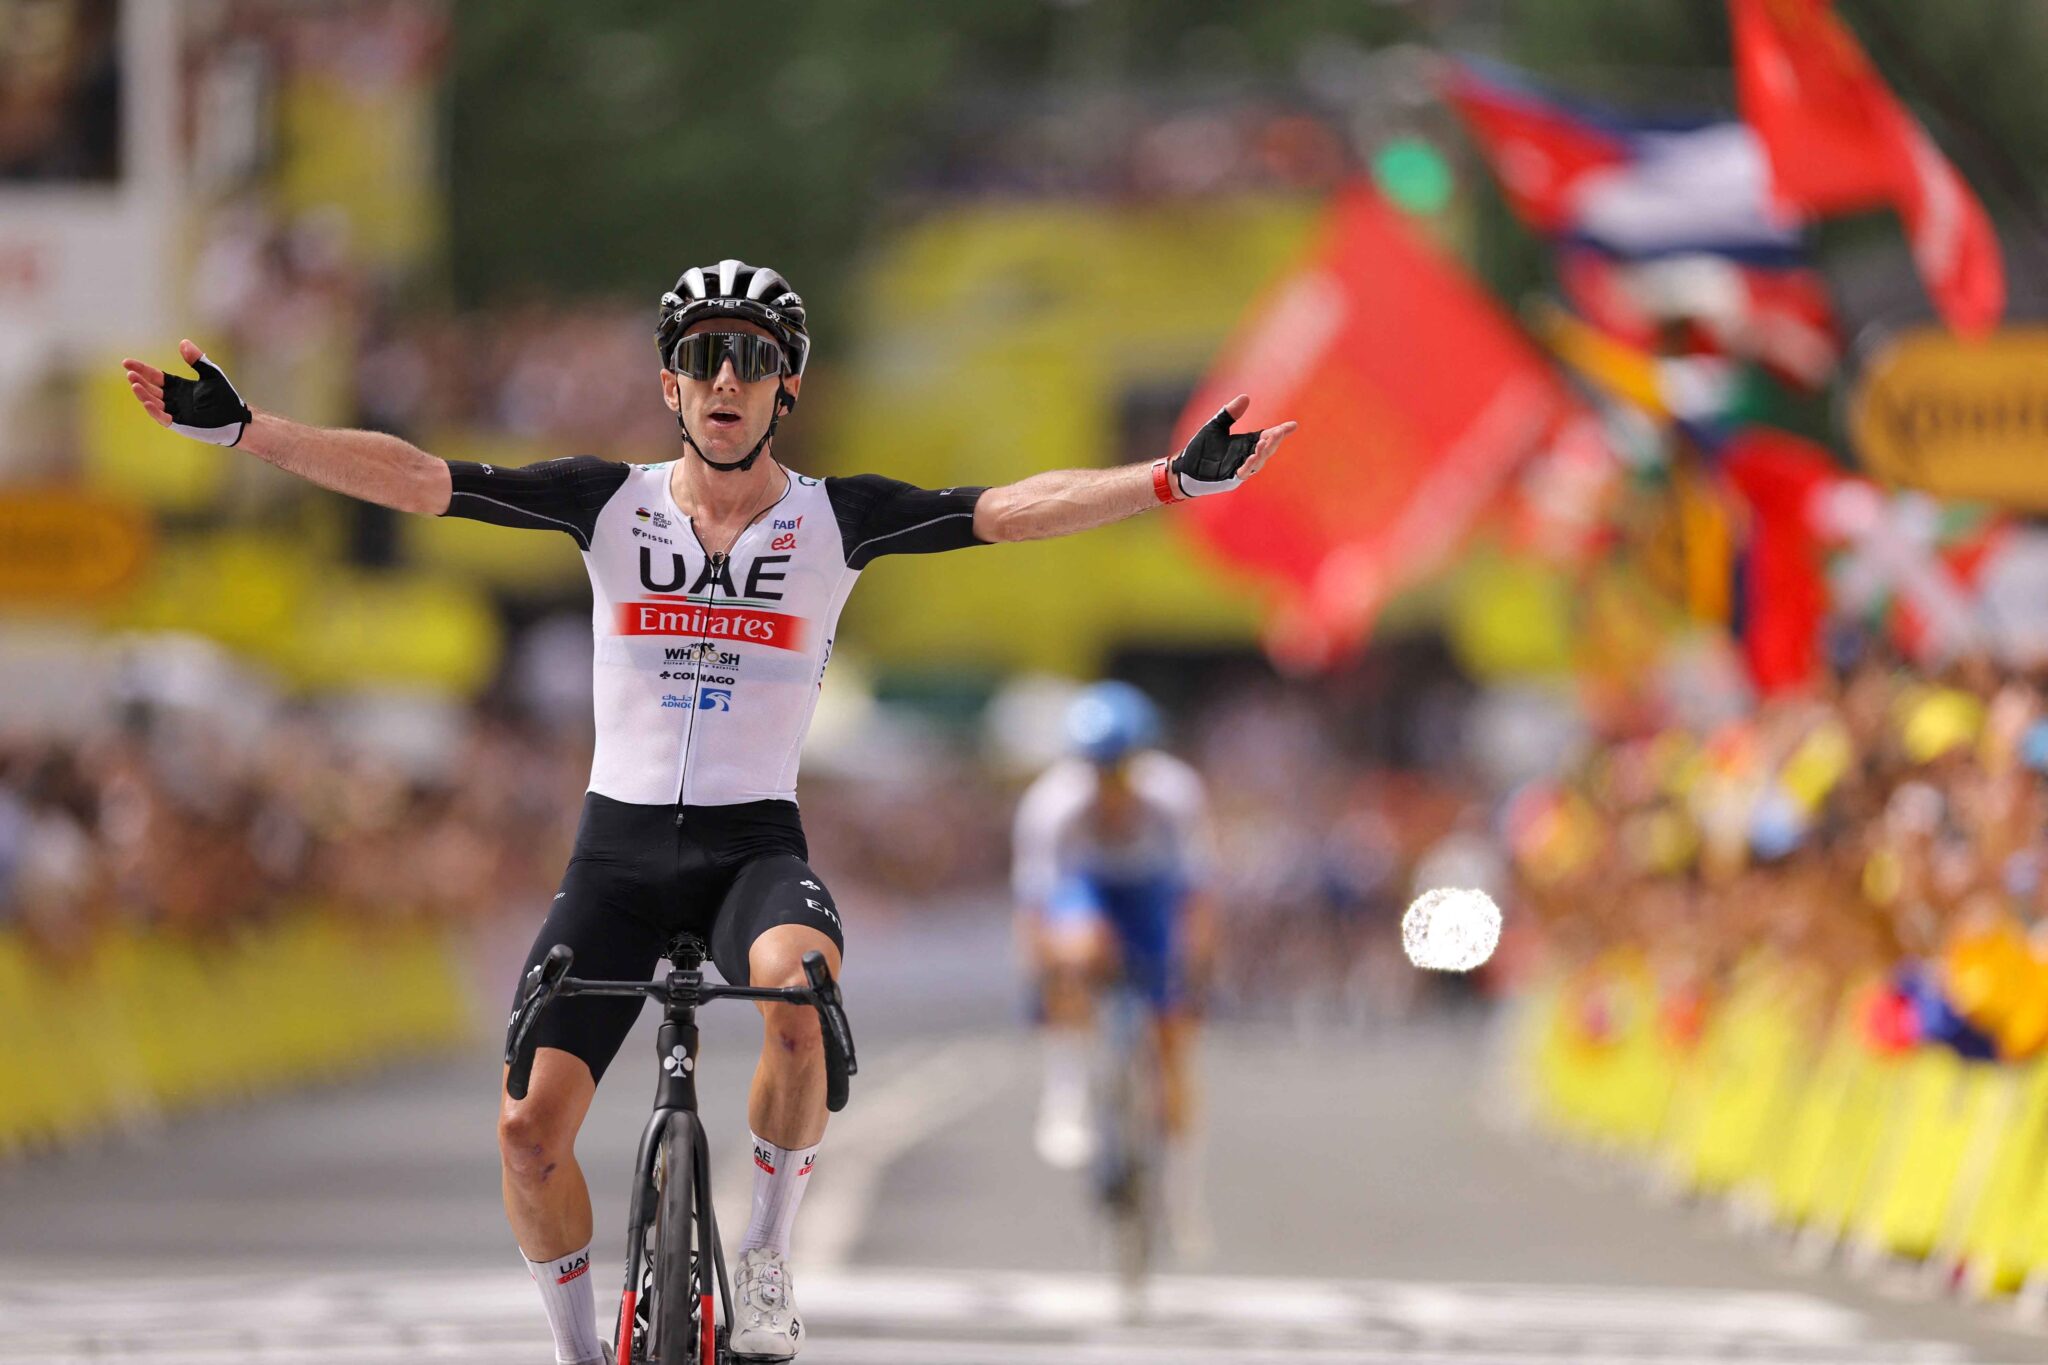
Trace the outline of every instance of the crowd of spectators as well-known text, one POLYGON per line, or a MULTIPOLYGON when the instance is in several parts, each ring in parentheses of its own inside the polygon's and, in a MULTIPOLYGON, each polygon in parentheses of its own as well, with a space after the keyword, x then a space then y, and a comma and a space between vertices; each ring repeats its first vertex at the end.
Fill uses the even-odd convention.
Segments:
POLYGON ((578 746, 478 718, 459 736, 447 773, 425 778, 390 757, 351 743, 313 712, 285 714, 252 731, 203 717, 135 709, 123 723, 81 740, 0 734, 0 927, 26 933, 54 950, 85 951, 100 930, 130 926, 206 936, 310 904, 364 916, 474 921, 532 901, 534 890, 557 874, 574 825, 578 746))
POLYGON ((1216 890, 1221 927, 1217 1006, 1241 1017, 1279 1015, 1306 1029, 1368 1030, 1399 1021, 1423 1003, 1433 983, 1410 967, 1401 948, 1400 917, 1416 893, 1437 885, 1454 885, 1504 893, 1505 873, 1494 838, 1484 828, 1485 796, 1454 750, 1402 762, 1347 749, 1335 739, 1344 729, 1328 694, 1276 686, 1236 696, 1202 712, 1183 752, 1205 777, 1216 819, 1216 890))
POLYGON ((1501 823, 1516 875, 1519 907, 1533 918, 1561 969, 1585 991, 1587 1028, 1600 1034, 1602 968, 1620 963, 1647 969, 1658 988, 1664 1025, 1681 1039, 1695 1036, 1712 1003, 1759 953, 1805 971, 1819 1018, 1849 1008, 1870 1045, 1888 1051, 1933 1041, 1977 1057, 2026 1057, 2048 1041, 2048 943, 2033 931, 2048 910, 2043 817, 2048 815, 2048 734, 2042 678, 1971 656, 1930 674, 1846 636, 1845 658, 1818 691, 1769 699, 1747 714, 1710 726, 1638 726, 1592 748, 1570 772, 1523 789, 1506 805, 1501 823))
MULTIPOLYGON (((457 927, 529 926, 544 908, 570 849, 589 760, 588 726, 527 723, 502 702, 434 713, 432 742, 407 751, 389 738, 368 741, 362 719, 331 703, 213 706, 129 703, 118 720, 83 738, 0 731, 0 931, 24 934, 57 953, 85 953, 101 931, 138 927, 209 939, 299 908, 323 908, 374 921, 424 919, 457 927)), ((1217 815, 1217 885, 1223 932, 1216 1006, 1240 1016, 1287 1012, 1304 1025, 1367 1026, 1407 1012, 1422 984, 1401 958, 1397 921, 1415 889, 1442 881, 1499 887, 1500 872, 1470 791, 1444 775, 1383 770, 1331 757, 1328 717, 1309 693, 1278 688, 1189 712, 1174 745, 1207 775, 1217 815)), ((1029 773, 1001 771, 970 738, 934 727, 924 732, 915 763, 866 772, 821 756, 803 778, 803 812, 813 858, 850 914, 867 923, 955 910, 1003 916, 1013 806, 1029 773)))

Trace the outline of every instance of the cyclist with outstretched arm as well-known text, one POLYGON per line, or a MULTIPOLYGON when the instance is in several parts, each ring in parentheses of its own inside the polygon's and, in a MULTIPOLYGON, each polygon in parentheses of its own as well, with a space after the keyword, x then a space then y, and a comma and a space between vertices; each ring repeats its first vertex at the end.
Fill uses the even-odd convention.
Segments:
MULTIPOLYGON (((439 459, 389 434, 307 426, 250 406, 191 340, 179 345, 196 381, 124 360, 132 391, 154 421, 188 437, 245 450, 320 486, 399 510, 559 532, 577 542, 593 587, 595 746, 592 774, 571 859, 526 965, 563 942, 590 976, 645 980, 676 933, 697 933, 729 982, 768 986, 803 985, 803 954, 820 950, 837 977, 844 940, 838 907, 809 858, 794 794, 798 763, 843 604, 862 570, 877 557, 1070 534, 1121 520, 1159 504, 1231 491, 1262 466, 1296 424, 1233 434, 1250 400, 1237 397, 1178 453, 1141 466, 1042 473, 1003 487, 927 490, 876 474, 817 479, 788 470, 773 457, 775 427, 797 404, 810 347, 803 302, 776 271, 729 260, 685 271, 659 304, 660 388, 686 450, 665 464, 628 464, 582 455, 515 469, 439 459)), ((586 1365, 602 1358, 588 1271, 593 1212, 573 1144, 603 1073, 638 1015, 639 999, 567 999, 543 1018, 527 1097, 503 1100, 498 1125, 506 1213, 546 1308, 560 1363, 586 1365)), ((752 1218, 741 1244, 731 1348, 737 1356, 786 1361, 803 1340, 786 1263, 791 1227, 825 1130, 826 1097, 819 1024, 807 1006, 763 1004, 764 1038, 747 1114, 756 1163, 752 1218)))

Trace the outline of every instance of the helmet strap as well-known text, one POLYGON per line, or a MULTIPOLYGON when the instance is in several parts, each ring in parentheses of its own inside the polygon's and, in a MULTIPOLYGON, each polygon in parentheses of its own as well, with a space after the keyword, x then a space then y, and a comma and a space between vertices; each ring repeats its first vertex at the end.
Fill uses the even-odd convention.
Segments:
POLYGON ((680 412, 676 414, 678 428, 683 441, 705 464, 721 472, 744 472, 752 467, 774 436, 781 415, 794 407, 794 401, 778 378, 778 390, 774 414, 764 434, 744 457, 736 461, 720 462, 709 457, 690 435, 680 412))

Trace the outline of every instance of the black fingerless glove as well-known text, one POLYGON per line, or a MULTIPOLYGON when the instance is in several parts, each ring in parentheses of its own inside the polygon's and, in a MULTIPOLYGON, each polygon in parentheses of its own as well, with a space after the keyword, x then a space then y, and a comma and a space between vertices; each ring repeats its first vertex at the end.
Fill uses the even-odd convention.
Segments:
POLYGON ((164 375, 164 410, 171 419, 171 429, 188 437, 228 448, 237 445, 253 415, 223 371, 203 355, 193 365, 200 378, 192 380, 169 374, 164 375))
POLYGON ((1226 408, 1197 431, 1179 454, 1156 462, 1154 469, 1154 490, 1162 503, 1231 491, 1243 482, 1242 468, 1253 453, 1262 431, 1232 434, 1233 420, 1226 408))

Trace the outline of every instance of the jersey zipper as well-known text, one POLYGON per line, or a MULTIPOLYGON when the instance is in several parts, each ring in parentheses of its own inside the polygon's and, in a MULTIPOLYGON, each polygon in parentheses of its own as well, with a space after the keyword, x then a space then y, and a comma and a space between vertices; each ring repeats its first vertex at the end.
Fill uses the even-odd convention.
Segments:
MULTIPOLYGON (((710 570, 707 586, 708 606, 715 606, 717 583, 724 575, 732 550, 790 496, 797 486, 795 476, 789 475, 782 495, 739 531, 726 552, 710 552, 698 535, 692 518, 684 518, 700 547, 705 550, 710 570)), ((683 808, 686 801, 688 765, 694 734, 694 724, 700 698, 703 657, 701 649, 693 664, 690 686, 689 710, 679 774, 679 787, 675 824, 679 829, 686 823, 683 808)), ((700 646, 710 645, 712 638, 705 634, 698 639, 700 646)), ((707 610, 705 621, 711 620, 707 610)))
MULTIPOLYGON (((686 803, 688 766, 694 734, 694 724, 701 696, 704 649, 711 643, 708 633, 700 634, 694 654, 689 685, 689 710, 681 759, 675 824, 680 828, 686 823, 683 807, 686 803)), ((714 607, 718 582, 724 573, 727 557, 724 552, 708 553, 707 598, 704 620, 708 623, 710 610, 714 607)))

